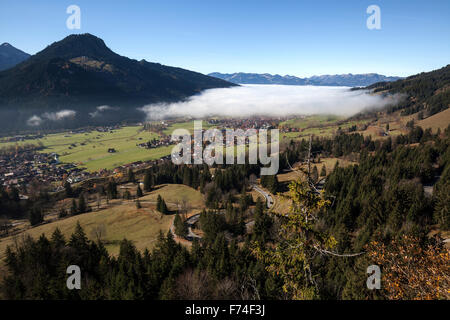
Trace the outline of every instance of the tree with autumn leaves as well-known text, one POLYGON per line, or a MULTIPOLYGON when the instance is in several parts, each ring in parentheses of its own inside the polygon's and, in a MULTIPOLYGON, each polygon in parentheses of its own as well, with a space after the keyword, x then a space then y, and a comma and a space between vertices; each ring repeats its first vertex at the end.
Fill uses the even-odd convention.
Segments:
POLYGON ((423 300, 450 299, 450 269, 449 250, 444 247, 441 240, 435 238, 423 240, 415 236, 403 235, 397 239, 393 239, 388 244, 377 241, 373 241, 366 247, 368 256, 373 263, 381 267, 381 290, 385 298, 396 300, 423 300))

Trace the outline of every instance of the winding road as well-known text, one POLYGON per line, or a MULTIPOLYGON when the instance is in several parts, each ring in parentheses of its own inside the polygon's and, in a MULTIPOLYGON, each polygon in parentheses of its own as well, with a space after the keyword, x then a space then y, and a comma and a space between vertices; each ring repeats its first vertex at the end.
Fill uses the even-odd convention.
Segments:
POLYGON ((269 209, 274 205, 274 201, 272 195, 269 193, 263 190, 257 186, 255 185, 253 185, 252 188, 262 195, 263 195, 266 200, 266 204, 268 209, 269 209))

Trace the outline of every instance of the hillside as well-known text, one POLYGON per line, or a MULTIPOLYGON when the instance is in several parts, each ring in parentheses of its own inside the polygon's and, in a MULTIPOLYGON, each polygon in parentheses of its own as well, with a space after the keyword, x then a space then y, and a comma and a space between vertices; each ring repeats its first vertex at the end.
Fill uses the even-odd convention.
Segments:
MULTIPOLYGON (((151 192, 145 194, 140 200, 142 208, 137 210, 134 200, 113 199, 107 203, 103 198, 99 210, 94 199, 90 204, 94 211, 89 213, 69 217, 65 219, 56 219, 55 215, 47 216, 44 224, 31 228, 27 224, 20 225, 23 229, 21 235, 28 235, 36 239, 43 234, 50 236, 57 227, 69 239, 78 221, 82 226, 91 240, 96 240, 91 231, 98 226, 104 226, 104 245, 111 254, 118 255, 120 242, 124 238, 132 241, 138 249, 142 251, 146 248, 152 248, 155 243, 160 231, 167 233, 173 221, 174 215, 163 215, 156 210, 156 199, 159 194, 166 200, 169 209, 173 210, 177 209, 176 203, 180 203, 185 199, 189 199, 190 211, 197 212, 204 208, 204 200, 200 192, 184 185, 172 184, 159 186, 151 192)), ((0 239, 0 271, 4 260, 6 247, 13 244, 15 236, 0 239)), ((130 189, 134 194, 136 189, 133 185, 130 189)), ((66 204, 71 202, 66 200, 66 204)), ((61 202, 58 206, 62 206, 61 202)))
POLYGON ((450 110, 448 107, 447 109, 420 121, 416 123, 424 129, 431 128, 433 132, 437 132, 438 129, 441 129, 441 131, 445 130, 450 124, 450 110))
POLYGON ((179 68, 166 66, 156 63, 151 63, 144 60, 138 61, 121 56, 109 49, 101 39, 89 34, 71 35, 60 41, 54 43, 14 68, 0 72, 0 107, 4 124, 3 129, 13 129, 24 125, 34 114, 36 121, 31 125, 41 125, 44 119, 47 127, 63 127, 101 123, 110 123, 129 119, 140 120, 145 116, 137 108, 149 103, 177 101, 210 88, 229 87, 235 85, 225 81, 198 73, 179 68), (49 113, 68 109, 75 111, 70 119, 62 114, 53 114, 49 113), (109 110, 96 117, 92 116, 98 106, 108 106, 109 110), (12 116, 17 121, 11 123, 12 116), (120 108, 120 113, 113 111, 120 108))
POLYGON ((267 84, 290 85, 305 85, 328 86, 349 86, 353 87, 358 86, 367 86, 382 81, 395 81, 401 78, 398 77, 389 77, 382 75, 372 73, 368 74, 353 74, 331 75, 314 76, 307 78, 303 78, 287 75, 284 76, 278 75, 250 73, 238 73, 226 74, 215 72, 208 75, 238 84, 267 84))
POLYGON ((24 61, 30 57, 30 55, 14 47, 8 43, 4 43, 0 45, 0 71, 5 70, 11 68, 20 63, 24 61))
POLYGON ((422 73, 400 80, 393 82, 385 83, 387 82, 377 83, 366 88, 372 90, 376 93, 388 92, 394 94, 404 94, 407 98, 400 104, 390 109, 389 111, 402 110, 402 115, 407 115, 422 111, 422 116, 427 117, 435 114, 447 109, 450 105, 450 65, 430 72, 422 73))

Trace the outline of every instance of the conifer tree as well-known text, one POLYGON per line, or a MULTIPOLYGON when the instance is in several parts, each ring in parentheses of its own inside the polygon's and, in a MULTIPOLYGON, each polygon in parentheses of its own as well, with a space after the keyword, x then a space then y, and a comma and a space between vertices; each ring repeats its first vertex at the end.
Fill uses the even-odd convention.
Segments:
POLYGON ((72 199, 72 203, 70 211, 71 215, 77 215, 78 213, 78 209, 75 199, 72 199))
POLYGON ((79 197, 78 204, 78 213, 84 213, 88 211, 88 210, 85 199, 83 192, 82 194, 81 192, 79 197))
POLYGON ((149 191, 151 191, 153 184, 153 177, 150 172, 150 170, 146 170, 144 177, 144 190, 148 192, 149 191))
POLYGON ((42 211, 41 209, 37 207, 33 207, 30 212, 29 217, 30 224, 33 226, 43 222, 43 216, 42 211))
POLYGON ((186 225, 183 221, 178 213, 177 213, 174 220, 175 234, 179 236, 180 237, 184 237, 187 235, 188 231, 188 229, 186 225))
POLYGON ((325 177, 326 175, 326 168, 325 163, 322 167, 320 174, 321 177, 325 177))
POLYGON ((138 184, 137 191, 136 195, 138 199, 139 198, 143 196, 143 194, 142 190, 138 184))
POLYGON ((129 168, 128 171, 128 180, 129 182, 133 182, 134 184, 135 180, 135 176, 134 172, 132 168, 129 168))

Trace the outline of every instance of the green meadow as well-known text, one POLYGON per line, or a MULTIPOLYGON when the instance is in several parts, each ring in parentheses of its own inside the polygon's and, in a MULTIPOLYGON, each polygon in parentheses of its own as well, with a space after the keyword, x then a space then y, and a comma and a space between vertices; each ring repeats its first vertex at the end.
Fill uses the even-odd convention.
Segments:
POLYGON ((102 169, 111 169, 124 164, 141 160, 142 161, 157 159, 163 156, 170 154, 173 146, 162 147, 151 149, 140 148, 136 145, 145 142, 154 138, 159 138, 158 134, 142 130, 142 126, 129 126, 108 132, 102 132, 92 131, 84 133, 71 133, 67 132, 47 135, 40 139, 28 140, 20 142, 0 143, 0 148, 16 145, 33 144, 41 144, 45 147, 40 152, 49 153, 55 152, 60 155, 60 161, 67 163, 74 163, 85 168, 89 171, 96 171, 102 169), (109 148, 113 148, 117 151, 113 153, 107 152, 109 148))
POLYGON ((346 120, 346 118, 332 115, 315 115, 302 118, 295 118, 280 123, 279 127, 297 128, 302 129, 301 132, 286 132, 281 134, 281 140, 301 139, 302 138, 311 135, 326 137, 334 136, 339 128, 343 129, 347 129, 355 125, 361 125, 368 122, 367 120, 360 120, 356 121, 352 120, 346 120))

